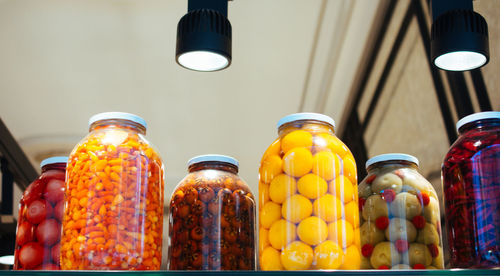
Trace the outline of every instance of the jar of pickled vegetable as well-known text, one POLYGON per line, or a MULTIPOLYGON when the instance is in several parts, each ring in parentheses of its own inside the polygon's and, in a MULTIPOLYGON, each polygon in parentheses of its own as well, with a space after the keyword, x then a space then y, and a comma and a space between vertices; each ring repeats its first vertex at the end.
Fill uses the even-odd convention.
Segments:
POLYGON ((368 175, 359 185, 359 197, 361 216, 361 235, 362 269, 444 269, 440 220, 439 200, 432 184, 418 173, 418 159, 411 155, 395 153, 379 155, 368 160, 366 164, 368 175))
POLYGON ((231 157, 220 155, 202 155, 192 158, 188 163, 188 174, 177 186, 170 201, 169 228, 170 242, 168 264, 170 270, 255 270, 255 203, 254 198, 248 186, 238 175, 238 161, 231 157))
POLYGON ((259 174, 259 253, 260 269, 265 270, 353 269, 359 269, 361 260, 360 249, 359 218, 356 167, 354 159, 350 151, 334 134, 334 120, 325 115, 313 113, 297 113, 282 118, 278 123, 279 137, 271 144, 262 157, 259 174))
POLYGON ((146 124, 142 118, 128 113, 110 112, 95 115, 89 120, 90 132, 72 151, 67 168, 63 229, 61 241, 61 268, 65 270, 159 270, 162 258, 162 230, 164 175, 162 160, 145 138, 146 124))
POLYGON ((52 157, 42 161, 40 165, 42 173, 38 179, 31 183, 25 191, 20 201, 16 239, 14 270, 31 270, 35 269, 52 270, 59 270, 60 236, 64 205, 64 190, 65 170, 68 157, 52 157))
POLYGON ((458 121, 456 126, 460 136, 451 147, 444 160, 442 168, 442 176, 444 192, 446 220, 451 268, 500 268, 500 112, 483 112, 470 115, 458 121))

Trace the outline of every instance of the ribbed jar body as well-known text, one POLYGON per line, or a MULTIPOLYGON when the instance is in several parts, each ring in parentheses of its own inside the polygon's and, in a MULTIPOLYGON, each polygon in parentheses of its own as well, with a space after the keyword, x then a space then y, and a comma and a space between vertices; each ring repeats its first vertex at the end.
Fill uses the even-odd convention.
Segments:
POLYGON ((442 168, 442 175, 445 203, 446 223, 450 256, 450 268, 500 268, 500 118, 494 119, 476 121, 465 125, 459 129, 459 136, 457 140, 452 146, 445 158, 442 168))
POLYGON ((442 245, 439 200, 432 184, 419 174, 415 163, 399 160, 390 160, 376 163, 368 167, 368 175, 359 185, 359 195, 361 215, 361 226, 360 231, 361 237, 362 269, 444 269, 442 245))
POLYGON ((284 117, 297 116, 292 121, 279 125, 279 136, 268 148, 261 159, 259 185, 259 261, 261 270, 303 270, 326 269, 360 269, 360 245, 356 166, 354 159, 348 148, 335 136, 332 118, 330 123, 321 120, 325 115, 299 113, 284 117))
POLYGON ((177 186, 170 200, 169 227, 170 244, 169 248, 168 269, 173 270, 255 270, 255 200, 248 186, 237 174, 237 166, 219 161, 203 161, 189 166, 189 173, 177 186))
POLYGON ((20 201, 16 238, 14 270, 59 270, 60 235, 64 204, 64 186, 66 162, 60 162, 47 164, 42 167, 42 174, 33 182, 28 187, 25 191, 20 201))
POLYGON ((98 121, 90 125, 90 133, 75 147, 70 156, 67 169, 64 218, 61 245, 61 268, 65 270, 159 270, 161 262, 164 174, 162 160, 145 138, 145 127, 132 121, 111 118, 98 121))

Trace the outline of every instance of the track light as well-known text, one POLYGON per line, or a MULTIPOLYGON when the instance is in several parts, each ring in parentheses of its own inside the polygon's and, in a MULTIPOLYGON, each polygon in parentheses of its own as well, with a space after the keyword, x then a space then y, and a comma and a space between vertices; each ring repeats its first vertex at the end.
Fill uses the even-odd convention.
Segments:
POLYGON ((178 24, 177 29, 176 60, 178 64, 186 68, 197 71, 215 71, 224 69, 230 65, 231 61, 231 38, 232 36, 231 25, 227 17, 228 0, 188 0, 188 13, 181 18, 178 24))
POLYGON ((472 0, 431 0, 433 22, 431 32, 431 57, 434 64, 439 68, 450 71, 462 71, 471 70, 485 65, 489 60, 488 30, 486 21, 482 16, 473 11, 472 0))

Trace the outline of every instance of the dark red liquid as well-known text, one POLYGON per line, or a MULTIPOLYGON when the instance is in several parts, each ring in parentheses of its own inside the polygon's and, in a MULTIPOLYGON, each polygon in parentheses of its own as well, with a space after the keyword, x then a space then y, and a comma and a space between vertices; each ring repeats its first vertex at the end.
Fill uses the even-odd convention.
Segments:
POLYGON ((489 120, 468 124, 461 128, 461 135, 451 148, 446 157, 442 170, 443 176, 446 217, 450 254, 450 267, 455 268, 489 268, 500 267, 500 120, 489 120))

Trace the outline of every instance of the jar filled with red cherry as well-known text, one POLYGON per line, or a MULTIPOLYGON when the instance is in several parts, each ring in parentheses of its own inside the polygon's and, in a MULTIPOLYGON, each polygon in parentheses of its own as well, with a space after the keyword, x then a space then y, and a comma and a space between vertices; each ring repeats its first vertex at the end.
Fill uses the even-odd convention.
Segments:
POLYGON ((39 178, 32 182, 25 191, 20 201, 19 210, 19 214, 16 237, 14 270, 59 270, 61 225, 64 208, 65 170, 68 158, 66 157, 52 157, 42 161, 40 165, 42 173, 39 178))
POLYGON ((451 147, 443 162, 442 174, 446 220, 451 268, 500 268, 500 112, 482 112, 467 116, 458 121, 456 126, 460 136, 451 147))

